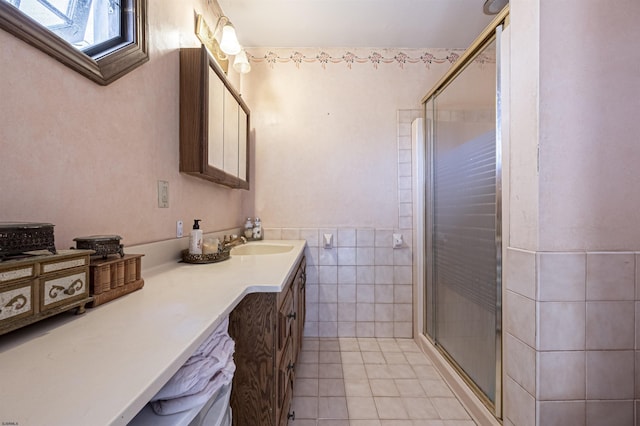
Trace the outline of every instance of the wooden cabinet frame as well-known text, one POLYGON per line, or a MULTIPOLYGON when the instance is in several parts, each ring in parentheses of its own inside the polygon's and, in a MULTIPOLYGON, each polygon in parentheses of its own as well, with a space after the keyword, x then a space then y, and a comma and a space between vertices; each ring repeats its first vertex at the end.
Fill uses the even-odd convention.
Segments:
MULTIPOLYGON (((199 177, 232 188, 249 189, 249 172, 250 158, 249 151, 250 129, 250 110, 240 96, 227 79, 224 73, 203 45, 199 48, 184 48, 180 50, 180 172, 199 177), (209 95, 211 85, 219 82, 223 83, 223 91, 229 99, 234 99, 237 104, 237 147, 238 156, 237 163, 238 172, 234 174, 225 167, 216 167, 209 162, 214 141, 210 138, 210 128, 221 123, 214 120, 225 120, 224 115, 216 117, 211 117, 214 107, 213 100, 209 95), (211 81, 211 75, 218 76, 219 81, 211 81), (239 156, 244 153, 244 160, 239 156), (240 172, 244 170, 244 178, 240 172)), ((223 138, 228 139, 228 134, 223 132, 223 138)), ((223 146, 229 142, 223 140, 223 146)))

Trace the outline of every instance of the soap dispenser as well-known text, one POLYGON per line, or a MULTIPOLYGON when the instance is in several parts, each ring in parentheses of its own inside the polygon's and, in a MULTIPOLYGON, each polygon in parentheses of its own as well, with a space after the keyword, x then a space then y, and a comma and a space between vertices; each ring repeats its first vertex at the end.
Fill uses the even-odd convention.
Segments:
POLYGON ((244 234, 245 238, 249 239, 252 238, 253 234, 253 228, 254 226, 251 218, 249 216, 246 220, 244 227, 244 234))
POLYGON ((195 219, 194 222, 193 228, 190 234, 189 247, 189 254, 202 254, 203 240, 203 233, 199 226, 200 219, 195 219))
POLYGON ((252 234, 253 239, 257 240, 261 240, 263 237, 261 220, 257 217, 255 220, 253 227, 253 236, 252 234))

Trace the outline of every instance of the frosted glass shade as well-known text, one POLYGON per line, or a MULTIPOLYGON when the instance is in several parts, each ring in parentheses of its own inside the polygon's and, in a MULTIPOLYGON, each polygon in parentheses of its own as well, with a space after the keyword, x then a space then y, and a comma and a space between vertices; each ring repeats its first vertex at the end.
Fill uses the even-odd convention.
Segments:
POLYGON ((241 47, 238 41, 236 34, 235 28, 228 22, 222 29, 222 33, 220 43, 220 47, 223 52, 229 55, 237 55, 241 51, 241 47))
POLYGON ((241 50, 235 57, 233 67, 237 72, 242 73, 247 73, 251 71, 251 66, 249 62, 245 51, 241 50))

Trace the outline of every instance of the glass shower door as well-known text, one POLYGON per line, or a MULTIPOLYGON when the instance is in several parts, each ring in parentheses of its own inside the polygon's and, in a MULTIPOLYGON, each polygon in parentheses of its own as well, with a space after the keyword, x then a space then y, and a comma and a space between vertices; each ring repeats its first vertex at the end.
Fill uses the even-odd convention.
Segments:
POLYGON ((498 222, 500 165, 496 134, 496 42, 492 41, 446 86, 435 94, 426 104, 430 135, 429 144, 431 175, 428 238, 430 243, 429 264, 430 274, 427 285, 427 332, 434 342, 480 393, 489 405, 494 406, 496 402, 496 377, 498 358, 498 320, 497 309, 499 289, 500 248, 498 222))

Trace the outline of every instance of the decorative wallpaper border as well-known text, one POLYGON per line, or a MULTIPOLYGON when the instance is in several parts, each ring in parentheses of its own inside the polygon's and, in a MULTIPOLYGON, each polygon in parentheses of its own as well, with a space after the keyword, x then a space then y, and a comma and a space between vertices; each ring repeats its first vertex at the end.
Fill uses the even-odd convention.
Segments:
MULTIPOLYGON (((333 55, 322 50, 315 54, 306 55, 296 50, 288 55, 269 50, 262 55, 248 52, 248 57, 251 62, 268 64, 273 69, 276 63, 294 63, 298 69, 303 64, 319 63, 324 70, 330 64, 344 64, 351 70, 354 64, 371 64, 375 70, 381 65, 397 65, 404 70, 405 65, 422 64, 428 70, 431 64, 455 63, 464 51, 463 49, 443 50, 434 54, 428 51, 415 50, 415 53, 399 51, 386 56, 377 50, 373 50, 367 55, 360 56, 349 50, 343 54, 333 55)), ((488 63, 495 63, 495 58, 485 54, 480 54, 473 62, 482 66, 488 63)))

